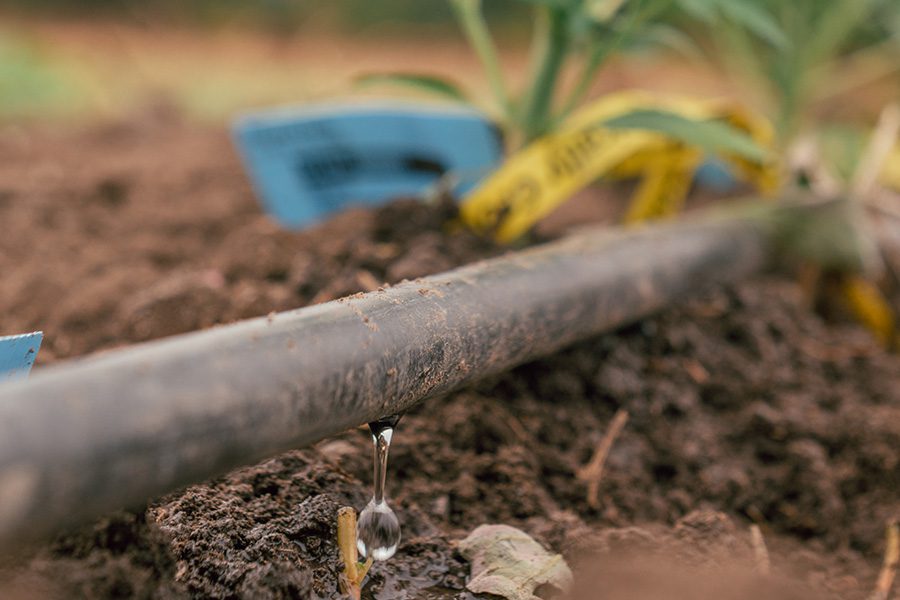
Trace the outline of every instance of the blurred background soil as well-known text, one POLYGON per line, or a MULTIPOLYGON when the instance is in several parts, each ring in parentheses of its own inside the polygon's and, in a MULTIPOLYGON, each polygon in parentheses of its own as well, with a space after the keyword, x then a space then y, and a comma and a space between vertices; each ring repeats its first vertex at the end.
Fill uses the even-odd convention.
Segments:
MULTIPOLYGON (((786 597, 866 598, 881 562, 885 522, 898 516, 900 480, 900 364, 854 325, 825 324, 808 309, 794 284, 774 274, 728 289, 710 289, 687 304, 614 334, 603 336, 418 408, 402 420, 392 451, 389 487, 404 526, 404 541, 395 559, 374 568, 366 593, 375 598, 462 598, 467 569, 452 544, 482 522, 517 525, 576 564, 590 564, 581 580, 622 598, 652 572, 662 589, 675 589, 684 564, 706 571, 695 579, 717 589, 713 572, 725 565, 742 570, 740 593, 774 590, 786 597), (576 477, 620 408, 631 417, 613 447, 601 485, 599 509, 587 505, 585 485, 576 477), (773 556, 773 578, 753 576, 748 526, 759 524, 773 556)), ((403 200, 376 211, 352 210, 304 233, 283 232, 261 213, 223 129, 186 124, 175 110, 159 107, 126 121, 61 129, 8 127, 0 134, 0 272, 0 326, 5 331, 45 330, 39 364, 314 303, 439 271, 506 251, 462 231, 448 232, 445 209, 403 200)), ((372 478, 368 433, 355 430, 310 449, 296 451, 106 519, 60 538, 7 569, 7 593, 28 597, 337 597, 336 507, 364 505, 372 478)), ((613 216, 619 208, 613 192, 596 198, 613 216)))

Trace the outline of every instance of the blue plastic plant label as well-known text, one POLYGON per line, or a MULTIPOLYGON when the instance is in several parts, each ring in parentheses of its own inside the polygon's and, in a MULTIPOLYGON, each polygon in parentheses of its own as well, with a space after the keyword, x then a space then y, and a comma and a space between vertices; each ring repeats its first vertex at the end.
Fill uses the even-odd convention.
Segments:
POLYGON ((394 198, 420 196, 444 174, 454 175, 471 184, 499 164, 502 156, 502 141, 496 127, 482 115, 472 110, 403 103, 310 107, 293 110, 274 110, 242 116, 234 125, 235 140, 255 188, 269 213, 287 228, 303 228, 351 205, 377 205, 394 198))
POLYGON ((0 336, 0 382, 25 376, 29 373, 39 351, 43 335, 41 331, 27 334, 6 336, 0 336))

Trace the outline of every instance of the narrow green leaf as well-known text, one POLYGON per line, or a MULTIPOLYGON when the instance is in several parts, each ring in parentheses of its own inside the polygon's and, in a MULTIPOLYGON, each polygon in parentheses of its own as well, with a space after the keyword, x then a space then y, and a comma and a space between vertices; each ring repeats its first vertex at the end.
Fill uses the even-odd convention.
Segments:
POLYGON ((593 20, 599 23, 605 23, 611 20, 622 7, 627 0, 586 0, 585 8, 587 12, 593 20))
POLYGON ((565 8, 569 7, 571 3, 570 0, 518 0, 521 2, 528 4, 537 5, 541 5, 552 8, 565 8))
POLYGON ((802 48, 802 60, 807 69, 829 60, 835 59, 847 43, 848 39, 868 20, 872 18, 875 5, 874 0, 835 0, 828 3, 827 8, 815 23, 815 29, 808 44, 802 48))
POLYGON ((481 0, 450 0, 453 7, 457 10, 471 12, 477 12, 481 10, 481 0))
POLYGON ((690 145, 696 146, 712 154, 731 154, 755 161, 765 161, 768 153, 744 132, 722 122, 711 120, 698 120, 690 119, 674 113, 654 110, 637 110, 602 122, 605 127, 620 129, 639 129, 660 133, 690 145))
POLYGON ((663 23, 649 25, 638 37, 638 42, 653 46, 662 47, 675 52, 698 63, 705 59, 701 48, 695 39, 680 29, 671 26, 663 23))
POLYGON ((677 5, 685 12, 692 17, 707 24, 713 23, 716 18, 716 0, 677 0, 677 5))
POLYGON ((469 102, 467 94, 454 83, 436 76, 408 73, 375 73, 358 76, 355 80, 356 85, 366 87, 377 85, 391 85, 409 88, 417 91, 429 93, 443 98, 459 102, 469 102))
POLYGON ((818 146, 825 163, 828 166, 846 181, 850 180, 857 167, 860 158, 865 151, 867 139, 866 132, 860 128, 843 125, 829 124, 821 127, 817 135, 818 146))
POLYGON ((784 48, 788 46, 789 41, 774 17, 770 14, 758 3, 753 0, 719 0, 719 5, 723 13, 729 18, 738 24, 743 26, 777 48, 784 48))

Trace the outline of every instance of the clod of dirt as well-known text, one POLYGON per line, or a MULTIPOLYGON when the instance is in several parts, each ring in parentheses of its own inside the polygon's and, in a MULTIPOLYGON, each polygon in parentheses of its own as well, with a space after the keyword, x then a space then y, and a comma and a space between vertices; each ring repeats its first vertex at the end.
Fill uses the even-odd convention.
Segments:
POLYGON ((472 592, 493 594, 512 600, 539 600, 568 590, 572 583, 572 572, 561 555, 549 553, 529 535, 516 528, 505 525, 481 525, 459 544, 459 551, 472 563, 471 574, 467 587, 472 592))

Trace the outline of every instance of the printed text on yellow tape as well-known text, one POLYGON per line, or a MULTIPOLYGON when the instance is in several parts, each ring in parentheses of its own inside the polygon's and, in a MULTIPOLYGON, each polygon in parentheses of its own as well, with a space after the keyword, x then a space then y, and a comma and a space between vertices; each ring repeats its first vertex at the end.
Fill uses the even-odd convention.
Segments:
MULTIPOLYGON (((643 177, 627 219, 632 222, 670 214, 678 209, 687 194, 693 172, 702 157, 700 153, 660 134, 641 130, 611 129, 602 126, 603 121, 639 108, 668 110, 689 118, 726 118, 745 128, 759 141, 767 143, 772 135, 767 122, 737 107, 720 102, 678 98, 661 100, 643 92, 623 92, 609 95, 577 112, 556 132, 541 138, 512 156, 465 200, 461 209, 463 220, 475 230, 491 234, 501 242, 512 241, 528 231, 533 225, 582 188, 599 178, 643 177)), ((763 189, 771 186, 772 173, 766 169, 736 161, 737 174, 763 189)))
POLYGON ((466 223, 478 231, 491 231, 499 241, 511 241, 523 234, 536 222, 573 194, 647 144, 648 133, 622 130, 610 130, 597 126, 573 131, 566 131, 544 137, 515 155, 470 196, 462 206, 462 216, 466 223))

